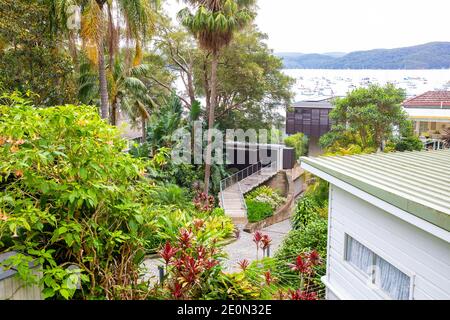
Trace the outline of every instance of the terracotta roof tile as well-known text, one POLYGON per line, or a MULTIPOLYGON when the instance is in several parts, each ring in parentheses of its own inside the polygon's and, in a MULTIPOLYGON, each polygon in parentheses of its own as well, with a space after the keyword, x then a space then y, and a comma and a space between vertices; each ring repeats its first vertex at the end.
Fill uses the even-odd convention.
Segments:
POLYGON ((406 107, 450 107, 450 91, 430 91, 410 99, 406 100, 403 105, 406 107))

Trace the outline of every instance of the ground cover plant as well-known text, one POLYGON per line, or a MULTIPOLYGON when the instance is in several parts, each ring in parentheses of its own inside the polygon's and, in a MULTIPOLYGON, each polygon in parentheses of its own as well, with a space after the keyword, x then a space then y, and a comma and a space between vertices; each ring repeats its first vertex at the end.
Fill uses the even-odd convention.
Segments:
POLYGON ((268 186, 263 186, 258 188, 246 195, 245 200, 246 201, 248 218, 249 222, 257 222, 265 219, 273 215, 274 213, 286 200, 285 198, 281 196, 268 186))

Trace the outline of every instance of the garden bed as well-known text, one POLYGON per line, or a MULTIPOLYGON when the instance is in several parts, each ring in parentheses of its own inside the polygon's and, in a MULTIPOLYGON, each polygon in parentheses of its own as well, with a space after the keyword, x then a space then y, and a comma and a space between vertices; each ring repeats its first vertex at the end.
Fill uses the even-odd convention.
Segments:
POLYGON ((244 232, 252 233, 277 223, 281 222, 290 218, 291 217, 292 209, 294 203, 295 197, 292 195, 290 195, 282 206, 278 208, 276 212, 271 216, 260 221, 252 223, 249 222, 244 228, 244 232))

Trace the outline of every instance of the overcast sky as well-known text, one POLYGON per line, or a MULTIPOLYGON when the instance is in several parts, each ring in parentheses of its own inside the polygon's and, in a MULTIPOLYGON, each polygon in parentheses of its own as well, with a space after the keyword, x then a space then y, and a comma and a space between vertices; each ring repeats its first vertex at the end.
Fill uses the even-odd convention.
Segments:
MULTIPOLYGON (((393 48, 414 45, 434 41, 450 41, 450 0, 258 0, 259 10, 256 22, 260 29, 269 35, 268 45, 277 52, 301 52, 305 53, 342 52, 380 48, 393 48)), ((181 5, 175 0, 169 0, 166 6, 173 17, 181 5)))

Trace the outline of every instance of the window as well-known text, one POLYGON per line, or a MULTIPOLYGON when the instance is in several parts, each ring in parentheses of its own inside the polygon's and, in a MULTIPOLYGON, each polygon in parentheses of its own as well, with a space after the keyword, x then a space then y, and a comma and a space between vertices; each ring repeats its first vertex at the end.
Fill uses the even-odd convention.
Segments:
POLYGON ((369 281, 386 294, 393 299, 398 300, 407 300, 410 298, 411 278, 407 275, 382 258, 353 238, 346 234, 345 260, 359 270, 369 281))
POLYGON ((429 126, 428 122, 420 122, 420 134, 425 133, 429 131, 429 126))
POLYGON ((431 122, 431 129, 429 130, 436 131, 437 125, 437 123, 435 122, 431 122))

